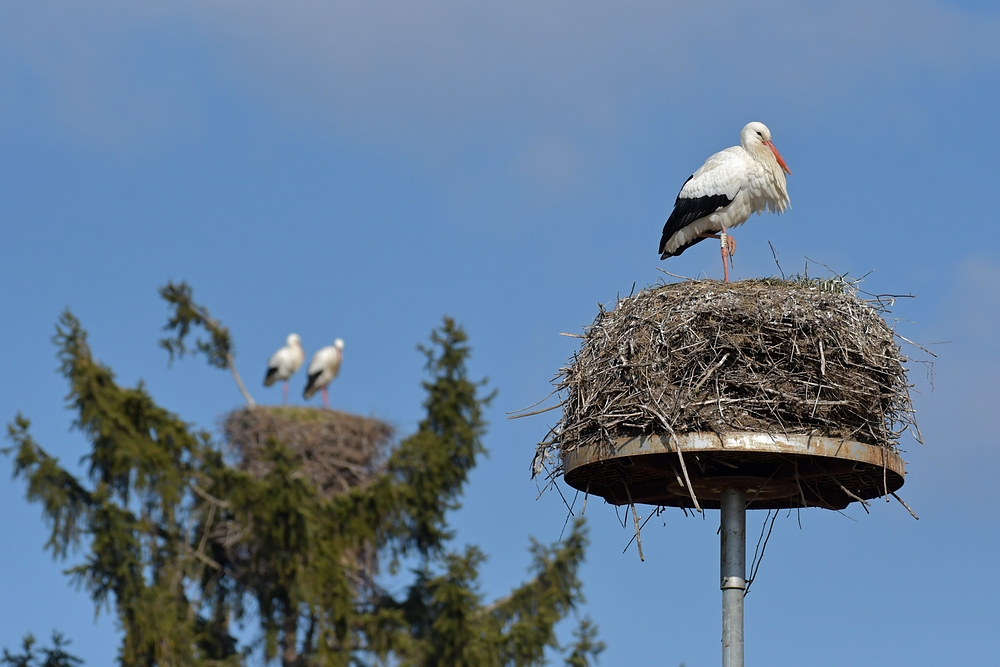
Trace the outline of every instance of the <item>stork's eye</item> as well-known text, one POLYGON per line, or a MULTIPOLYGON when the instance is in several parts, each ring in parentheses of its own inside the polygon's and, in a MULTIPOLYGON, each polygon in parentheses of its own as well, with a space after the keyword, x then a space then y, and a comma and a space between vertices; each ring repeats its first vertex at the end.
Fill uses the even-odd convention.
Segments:
POLYGON ((757 131, 758 137, 761 137, 759 138, 763 139, 763 136, 761 132, 759 131, 757 131))

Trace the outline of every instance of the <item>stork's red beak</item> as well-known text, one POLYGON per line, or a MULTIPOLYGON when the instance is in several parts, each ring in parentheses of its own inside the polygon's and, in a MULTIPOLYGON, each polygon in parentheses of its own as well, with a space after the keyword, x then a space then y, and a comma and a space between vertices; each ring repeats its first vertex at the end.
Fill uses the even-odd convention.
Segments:
POLYGON ((772 151, 777 162, 782 169, 789 175, 791 175, 790 171, 783 159, 771 141, 762 142, 772 151))

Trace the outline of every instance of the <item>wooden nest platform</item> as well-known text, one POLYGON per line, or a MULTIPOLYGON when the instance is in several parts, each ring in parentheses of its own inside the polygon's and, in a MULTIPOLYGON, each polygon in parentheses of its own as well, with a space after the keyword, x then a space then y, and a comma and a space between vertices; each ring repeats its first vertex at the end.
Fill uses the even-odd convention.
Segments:
POLYGON ((862 299, 851 284, 839 280, 763 279, 737 282, 689 281, 656 286, 619 300, 611 310, 603 309, 584 334, 581 347, 554 380, 561 397, 562 416, 538 448, 532 471, 564 476, 569 485, 618 505, 637 503, 686 507, 718 507, 722 487, 744 487, 749 508, 817 506, 838 509, 855 502, 892 493, 903 485, 905 470, 897 448, 903 431, 916 428, 903 355, 894 332, 884 319, 886 301, 862 299))
POLYGON ((270 465, 267 451, 270 440, 279 443, 295 454, 306 477, 323 497, 328 497, 365 484, 377 473, 393 435, 393 427, 381 421, 339 411, 304 407, 258 407, 235 410, 224 419, 222 426, 225 436, 237 457, 239 467, 257 476, 266 475, 270 465))

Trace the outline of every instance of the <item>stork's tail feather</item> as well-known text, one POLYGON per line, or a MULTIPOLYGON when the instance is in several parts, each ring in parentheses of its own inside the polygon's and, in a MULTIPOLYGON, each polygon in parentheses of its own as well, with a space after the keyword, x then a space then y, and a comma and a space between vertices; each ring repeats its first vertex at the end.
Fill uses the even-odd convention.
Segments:
POLYGON ((303 393, 304 398, 307 399, 311 398, 319 389, 315 386, 316 381, 321 374, 321 372, 317 372, 309 375, 307 383, 303 393))

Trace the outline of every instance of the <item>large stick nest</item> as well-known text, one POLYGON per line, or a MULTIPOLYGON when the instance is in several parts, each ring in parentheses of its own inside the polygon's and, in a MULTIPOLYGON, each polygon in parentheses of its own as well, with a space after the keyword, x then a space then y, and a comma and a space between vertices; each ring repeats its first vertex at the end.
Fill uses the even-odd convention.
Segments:
POLYGON ((883 320, 887 301, 861 299, 851 284, 839 281, 761 279, 737 282, 689 281, 657 286, 619 300, 612 310, 602 310, 584 334, 582 346, 553 381, 562 398, 562 417, 538 448, 534 469, 537 473, 555 451, 565 452, 581 445, 610 445, 615 438, 654 434, 745 431, 839 437, 895 450, 903 431, 915 424, 902 352, 892 328, 883 320))
POLYGON ((223 431, 238 460, 238 466, 255 476, 262 477, 271 469, 267 452, 269 441, 276 441, 294 453, 306 478, 313 484, 321 496, 326 497, 363 485, 377 473, 393 434, 393 429, 390 425, 375 419, 338 411, 303 407, 260 407, 243 408, 230 413, 223 422, 223 431))
MULTIPOLYGON (((235 410, 223 420, 222 429, 240 468, 258 478, 264 477, 272 468, 272 457, 268 451, 275 442, 292 452, 304 476, 324 499, 367 484, 380 472, 394 432, 390 425, 378 420, 338 411, 303 407, 258 407, 235 410)), ((260 546, 253 541, 251 527, 228 522, 218 537, 226 551, 231 565, 240 577, 251 573, 255 550, 260 546)), ((359 591, 370 591, 379 568, 378 555, 373 545, 363 544, 348 549, 341 557, 352 586, 359 591)))

